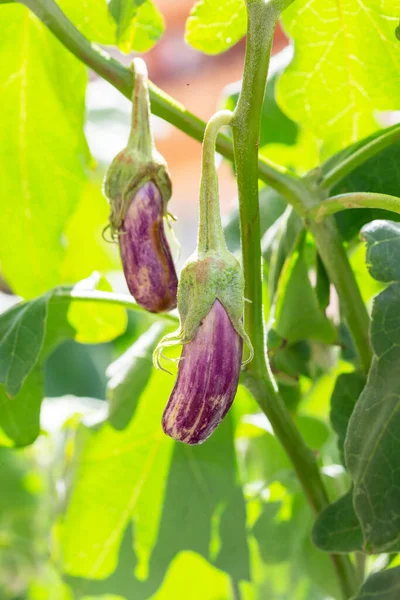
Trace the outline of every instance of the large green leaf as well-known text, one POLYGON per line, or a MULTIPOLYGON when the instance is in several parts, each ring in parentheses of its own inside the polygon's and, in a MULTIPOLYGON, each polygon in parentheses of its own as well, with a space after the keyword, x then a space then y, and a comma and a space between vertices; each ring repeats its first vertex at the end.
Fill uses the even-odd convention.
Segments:
MULTIPOLYGON (((372 314, 371 337, 374 352, 374 356, 367 383, 356 405, 349 423, 345 446, 346 462, 354 483, 354 491, 353 500, 355 509, 363 530, 365 548, 367 552, 395 551, 400 549, 399 539, 400 535, 400 474, 398 468, 398 455, 400 451, 400 390, 398 372, 400 365, 400 324, 399 319, 400 283, 394 283, 375 298, 372 314)), ((386 242, 385 236, 388 230, 395 231, 386 221, 378 221, 366 226, 362 232, 367 241, 371 275, 380 280, 394 280, 397 274, 396 255, 399 249, 395 235, 386 242)))
POLYGON ((353 507, 352 493, 349 492, 324 509, 318 516, 313 528, 312 536, 314 544, 321 550, 332 553, 347 553, 355 551, 361 551, 363 546, 363 536, 361 528, 353 507))
POLYGON ((57 289, 34 300, 19 304, 0 315, 0 355, 1 359, 0 406, 0 425, 10 440, 17 446, 22 446, 32 443, 40 433, 40 408, 43 397, 43 376, 41 370, 46 359, 58 344, 67 339, 71 339, 88 343, 108 342, 124 332, 127 323, 126 310, 120 306, 112 306, 96 301, 94 288, 98 283, 102 288, 109 284, 96 275, 76 286, 75 291, 91 291, 94 295, 92 302, 75 299, 69 294, 62 296, 57 289))
POLYGON ((88 152, 83 132, 84 100, 87 75, 85 67, 56 40, 29 10, 21 5, 1 7, 3 25, 0 46, 0 60, 3 66, 0 77, 3 122, 0 131, 0 163, 2 175, 0 179, 0 192, 2 199, 0 250, 2 272, 14 291, 22 296, 29 297, 36 295, 59 283, 61 265, 65 252, 63 232, 83 189, 88 152))
POLYGON ((400 593, 400 567, 397 567, 385 570, 371 575, 362 586, 358 594, 353 600, 369 600, 373 599, 380 600, 398 600, 400 593))
POLYGON ((394 0, 345 0, 341 2, 329 0, 299 0, 291 5, 284 14, 283 19, 287 31, 294 41, 296 56, 279 81, 279 101, 285 112, 291 117, 314 132, 317 137, 325 142, 325 151, 331 152, 341 148, 369 133, 375 128, 374 111, 394 110, 399 106, 400 74, 400 55, 398 41, 394 34, 398 21, 398 3, 394 0))
POLYGON ((185 39, 192 47, 207 54, 218 54, 225 51, 235 44, 245 35, 246 31, 247 18, 245 0, 222 0, 216 3, 211 0, 198 0, 193 7, 186 24, 185 39))
POLYGON ((230 418, 226 420, 212 437, 200 447, 189 447, 175 443, 162 432, 160 416, 174 380, 163 373, 156 372, 143 392, 129 425, 123 431, 116 431, 107 423, 92 427, 80 426, 70 500, 63 526, 62 541, 65 572, 75 577, 74 587, 89 586, 90 590, 97 590, 101 584, 95 582, 103 578, 108 591, 118 569, 118 553, 125 530, 133 520, 133 543, 136 566, 134 575, 131 571, 129 589, 140 597, 140 589, 152 594, 158 588, 172 560, 182 550, 189 549, 201 554, 213 564, 239 578, 248 577, 248 564, 243 497, 237 484, 230 418))

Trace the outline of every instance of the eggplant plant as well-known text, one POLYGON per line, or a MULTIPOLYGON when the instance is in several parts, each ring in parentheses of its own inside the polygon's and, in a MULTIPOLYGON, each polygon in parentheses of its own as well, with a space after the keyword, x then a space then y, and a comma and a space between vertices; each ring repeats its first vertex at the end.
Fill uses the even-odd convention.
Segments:
MULTIPOLYGON (((164 34, 163 7, 152 0, 0 0, 1 178, 0 299, 0 598, 6 600, 360 600, 398 600, 400 593, 400 352, 400 57, 399 0, 197 0, 186 17, 186 51, 212 55, 245 51, 242 81, 221 89, 219 105, 207 123, 148 79, 146 54, 164 34), (154 115, 202 144, 200 183, 193 182, 192 204, 198 206, 197 247, 177 269, 170 211, 181 179, 171 177, 154 132, 154 115), (100 121, 85 109, 85 94, 97 85, 97 107, 116 90, 132 102, 130 127, 123 124, 125 145, 104 161, 94 161, 85 136, 92 126, 100 138, 106 125, 102 107, 100 121), (237 205, 228 219, 221 218, 217 164, 227 162, 237 185, 237 205), (273 40, 284 31, 288 46, 276 54, 273 40)), ((122 127, 115 110, 106 115, 115 130, 122 127)))

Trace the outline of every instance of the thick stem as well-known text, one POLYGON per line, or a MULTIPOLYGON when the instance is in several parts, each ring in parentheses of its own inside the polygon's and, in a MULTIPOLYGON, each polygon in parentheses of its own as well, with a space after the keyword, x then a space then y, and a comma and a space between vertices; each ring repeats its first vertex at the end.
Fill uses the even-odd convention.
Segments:
MULTIPOLYGON (((260 121, 273 35, 279 12, 275 4, 268 4, 263 0, 247 0, 248 22, 245 64, 242 89, 232 122, 233 137, 239 196, 243 265, 245 277, 245 295, 248 300, 245 310, 245 326, 255 351, 255 358, 249 363, 245 377, 245 383, 270 421, 275 433, 289 456, 312 509, 317 513, 329 502, 314 455, 302 438, 274 385, 270 377, 265 354, 265 341, 263 315, 259 201, 258 192, 258 167, 257 163, 260 121)), ((344 599, 350 597, 355 590, 353 569, 347 557, 331 555, 342 590, 344 599)))
POLYGON ((377 208, 386 210, 400 214, 400 197, 377 193, 359 192, 355 192, 333 196, 323 201, 308 212, 308 216, 318 222, 322 221, 326 217, 349 208, 377 208))
POLYGON ((200 200, 199 204, 200 212, 197 250, 199 253, 206 252, 210 250, 227 250, 226 244, 221 221, 218 185, 218 177, 215 162, 215 149, 216 139, 218 132, 221 127, 230 123, 232 118, 232 112, 227 110, 217 112, 208 123, 205 131, 202 149, 202 165, 200 187, 200 200))

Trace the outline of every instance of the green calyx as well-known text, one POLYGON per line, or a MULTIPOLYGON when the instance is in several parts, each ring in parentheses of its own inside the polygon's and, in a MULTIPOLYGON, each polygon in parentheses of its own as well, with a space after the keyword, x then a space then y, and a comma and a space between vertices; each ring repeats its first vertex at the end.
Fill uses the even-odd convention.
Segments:
POLYGON ((229 124, 233 114, 229 111, 220 111, 213 116, 207 126, 203 140, 202 169, 200 188, 200 208, 198 238, 196 251, 186 262, 181 273, 178 289, 178 309, 180 317, 180 325, 177 331, 166 336, 159 343, 154 353, 154 365, 161 369, 160 359, 163 355, 163 349, 170 346, 189 343, 194 337, 201 323, 217 300, 223 305, 234 328, 247 344, 249 351, 249 356, 244 364, 253 359, 253 349, 243 325, 244 279, 240 263, 228 250, 223 231, 220 214, 217 172, 215 166, 215 141, 220 127, 229 124))
POLYGON ((130 204, 137 191, 148 181, 153 181, 160 190, 164 203, 164 214, 168 213, 166 207, 171 195, 172 188, 166 162, 158 152, 155 147, 150 124, 150 102, 149 98, 147 68, 143 60, 135 57, 131 65, 134 75, 134 84, 132 102, 132 124, 127 147, 114 158, 107 172, 104 183, 104 192, 110 203, 109 223, 113 237, 118 234, 130 204))

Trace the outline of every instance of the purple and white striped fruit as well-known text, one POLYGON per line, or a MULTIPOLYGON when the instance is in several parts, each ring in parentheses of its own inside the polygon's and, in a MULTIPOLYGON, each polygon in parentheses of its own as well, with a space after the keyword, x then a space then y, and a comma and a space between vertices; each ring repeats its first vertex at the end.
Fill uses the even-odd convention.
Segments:
POLYGON ((163 200, 160 192, 154 181, 148 181, 135 194, 131 201, 120 230, 119 240, 121 257, 126 280, 129 290, 139 304, 151 312, 158 312, 170 310, 176 307, 177 290, 177 278, 171 252, 165 235, 163 217, 163 200))
POLYGON ((165 348, 178 344, 183 345, 177 380, 162 419, 164 431, 176 440, 190 444, 200 444, 209 437, 227 413, 234 399, 238 384, 242 358, 243 340, 247 343, 249 350, 248 362, 252 359, 253 349, 243 326, 244 279, 240 264, 227 248, 221 223, 218 193, 218 182, 214 160, 216 135, 220 126, 229 122, 232 112, 222 111, 214 116, 207 126, 203 143, 202 174, 200 189, 200 215, 197 248, 182 269, 178 289, 178 305, 180 325, 178 330, 165 336, 159 343, 154 353, 154 362, 157 367, 161 367, 160 359, 165 348))
POLYGON ((165 161, 155 148, 150 125, 150 108, 146 65, 142 59, 134 59, 133 66, 135 75, 134 90, 132 101, 132 125, 127 147, 116 156, 109 167, 104 184, 104 192, 110 203, 110 213, 109 220, 112 237, 119 241, 121 257, 128 288, 139 304, 151 312, 157 312, 170 310, 176 307, 177 277, 171 253, 164 229, 164 220, 168 213, 167 203, 171 196, 171 183, 165 161))
POLYGON ((243 340, 234 328, 222 304, 216 299, 211 309, 199 326, 193 339, 183 347, 177 380, 164 413, 162 423, 164 432, 176 440, 190 444, 201 444, 211 435, 230 409, 236 393, 241 367, 243 340))

